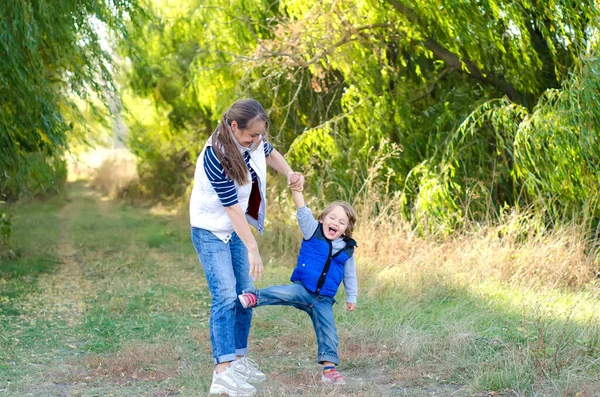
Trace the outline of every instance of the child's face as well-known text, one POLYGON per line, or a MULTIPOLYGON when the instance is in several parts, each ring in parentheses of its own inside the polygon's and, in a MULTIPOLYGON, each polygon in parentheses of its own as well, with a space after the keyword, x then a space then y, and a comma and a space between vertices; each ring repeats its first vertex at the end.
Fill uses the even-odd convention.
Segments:
POLYGON ((345 232, 348 226, 349 219, 344 209, 340 206, 334 206, 328 214, 324 216, 322 220, 324 233, 326 238, 330 240, 334 240, 342 236, 345 232))

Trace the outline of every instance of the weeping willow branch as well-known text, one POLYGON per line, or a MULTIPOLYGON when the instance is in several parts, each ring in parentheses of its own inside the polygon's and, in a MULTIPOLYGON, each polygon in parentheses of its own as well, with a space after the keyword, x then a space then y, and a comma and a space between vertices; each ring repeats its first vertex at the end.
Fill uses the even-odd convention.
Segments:
MULTIPOLYGON (((462 58, 458 55, 450 51, 437 41, 430 37, 426 37, 424 41, 425 46, 438 58, 444 61, 450 67, 457 70, 465 71, 468 75, 476 80, 494 87, 505 93, 511 100, 521 102, 527 96, 523 93, 518 91, 513 85, 503 78, 492 74, 483 72, 471 61, 467 58, 462 58)), ((414 11, 397 0, 388 0, 388 2, 410 22, 418 25, 422 27, 425 25, 414 11)))
POLYGON ((437 75, 433 81, 421 94, 416 97, 409 100, 410 103, 418 101, 431 94, 436 86, 438 81, 446 74, 455 70, 453 67, 448 67, 445 69, 437 75))

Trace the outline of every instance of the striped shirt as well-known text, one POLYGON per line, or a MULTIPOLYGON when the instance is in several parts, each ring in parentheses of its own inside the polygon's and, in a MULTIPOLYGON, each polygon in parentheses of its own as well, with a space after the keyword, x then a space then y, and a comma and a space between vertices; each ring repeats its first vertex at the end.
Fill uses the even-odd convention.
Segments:
MULTIPOLYGON (((215 190, 223 206, 228 207, 238 203, 238 197, 233 180, 227 178, 224 169, 217 156, 212 146, 208 146, 205 151, 204 158, 204 169, 209 180, 212 186, 215 190)), ((255 172, 250 165, 250 155, 248 151, 244 151, 243 154, 246 164, 251 174, 253 183, 257 177, 255 172)), ((269 156, 273 149, 273 147, 271 143, 264 141, 264 147, 265 157, 269 156)))

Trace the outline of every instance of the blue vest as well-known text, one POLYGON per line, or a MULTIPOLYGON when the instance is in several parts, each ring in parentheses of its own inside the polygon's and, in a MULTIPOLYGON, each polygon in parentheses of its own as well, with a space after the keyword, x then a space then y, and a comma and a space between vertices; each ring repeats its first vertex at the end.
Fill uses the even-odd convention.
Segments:
POLYGON ((301 281, 309 291, 330 297, 334 297, 344 276, 344 263, 353 256, 354 249, 357 245, 354 239, 343 237, 347 245, 333 256, 332 253, 332 242, 325 237, 323 231, 321 222, 311 238, 302 242, 296 268, 294 270, 291 277, 291 282, 301 281))

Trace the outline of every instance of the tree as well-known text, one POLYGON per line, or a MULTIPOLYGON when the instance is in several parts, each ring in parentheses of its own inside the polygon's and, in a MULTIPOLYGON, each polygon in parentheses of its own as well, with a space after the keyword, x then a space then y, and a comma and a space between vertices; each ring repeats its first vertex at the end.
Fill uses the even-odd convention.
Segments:
MULTIPOLYGON (((69 120, 64 116, 68 113, 77 115, 78 111, 73 99, 77 97, 87 100, 96 97, 103 100, 105 91, 112 89, 110 67, 111 59, 103 44, 100 32, 105 28, 126 37, 126 23, 138 15, 139 9, 134 0, 64 0, 59 1, 29 0, 15 1, 10 0, 0 2, 0 94, 2 100, 0 107, 0 195, 16 198, 31 186, 32 174, 54 183, 50 174, 57 173, 59 178, 64 178, 64 165, 60 159, 68 145, 67 135, 73 123, 80 122, 76 117, 69 120)), ((44 180, 35 180, 39 184, 44 184, 44 180)))
MULTIPOLYGON (((565 90, 570 98, 581 98, 572 76, 584 76, 591 85, 595 84, 580 60, 587 54, 596 54, 598 11, 593 0, 574 3, 563 1, 495 1, 459 2, 423 0, 409 3, 398 0, 245 2, 216 0, 211 2, 181 1, 179 7, 170 6, 161 22, 138 46, 148 55, 142 62, 133 58, 132 83, 142 77, 158 89, 135 92, 142 97, 151 97, 156 106, 181 115, 181 103, 165 99, 158 81, 181 81, 177 92, 200 111, 195 124, 172 125, 168 133, 174 137, 185 137, 190 127, 207 136, 222 112, 236 97, 251 96, 261 101, 270 111, 273 138, 294 164, 315 175, 316 192, 328 198, 351 198, 361 190, 363 180, 380 180, 385 192, 396 191, 403 195, 407 215, 417 223, 426 216, 441 217, 450 212, 442 230, 451 230, 463 217, 464 206, 491 207, 492 212, 507 206, 525 205, 546 194, 561 194, 557 191, 524 189, 531 184, 517 168, 515 145, 526 124, 531 116, 553 111, 552 92, 565 90), (191 48, 183 68, 174 73, 172 66, 180 64, 182 48, 191 48), (162 37, 174 38, 168 47, 156 45, 162 37), (379 158, 385 159, 384 163, 372 168, 379 158)), ((198 141, 180 146, 191 153, 198 153, 198 141)), ((546 167, 535 172, 549 172, 554 162, 549 155, 546 167)), ((577 109, 587 104, 577 101, 577 109)))
POLYGON ((46 157, 60 155, 67 147, 67 133, 71 127, 64 116, 66 109, 75 107, 72 99, 74 95, 86 99, 96 94, 102 99, 105 91, 111 89, 110 57, 102 43, 99 33, 104 27, 126 35, 125 24, 138 10, 135 2, 127 0, 42 1, 38 0, 6 1, 0 4, 0 56, 3 60, 0 66, 0 95, 3 99, 0 109, 0 169, 0 186, 6 184, 7 175, 22 175, 27 165, 25 158, 27 154, 38 153, 46 157))

